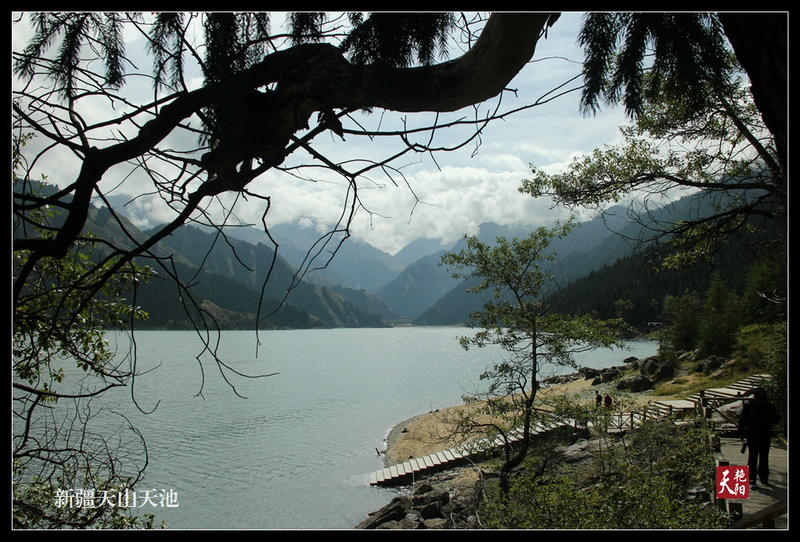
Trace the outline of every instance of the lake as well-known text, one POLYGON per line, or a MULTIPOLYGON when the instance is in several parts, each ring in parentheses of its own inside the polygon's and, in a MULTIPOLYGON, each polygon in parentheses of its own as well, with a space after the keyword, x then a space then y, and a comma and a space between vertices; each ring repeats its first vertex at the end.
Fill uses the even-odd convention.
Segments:
MULTIPOLYGON (((168 491, 177 497, 177 506, 148 509, 174 529, 349 529, 391 500, 396 490, 368 486, 365 475, 383 466, 375 448, 382 450, 390 428, 409 417, 461 403, 461 397, 479 384, 478 375, 500 355, 497 348, 462 350, 456 338, 471 331, 460 327, 402 327, 383 329, 355 329, 222 332, 218 356, 234 371, 247 375, 273 375, 261 378, 248 378, 220 368, 202 348, 198 335, 190 331, 140 331, 136 333, 136 366, 139 374, 132 389, 114 389, 103 400, 128 417, 147 441, 149 461, 144 482, 136 488, 168 491), (146 415, 132 407, 132 396, 142 411, 156 410, 146 415)), ((631 342, 631 350, 597 351, 578 360, 583 366, 598 367, 620 365, 627 356, 645 357, 656 353, 657 342, 631 342)), ((125 335, 113 335, 123 353, 127 344, 125 335)))

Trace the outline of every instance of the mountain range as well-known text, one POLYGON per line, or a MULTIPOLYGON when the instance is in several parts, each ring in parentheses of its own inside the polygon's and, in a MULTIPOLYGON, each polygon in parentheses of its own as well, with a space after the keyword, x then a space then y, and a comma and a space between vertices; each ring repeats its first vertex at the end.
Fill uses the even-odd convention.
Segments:
MULTIPOLYGON (((330 327, 378 327, 401 324, 455 325, 463 323, 484 301, 479 295, 467 293, 468 284, 453 278, 447 268, 438 264, 444 252, 461 249, 464 239, 443 250, 439 241, 419 239, 393 255, 336 231, 325 234, 291 224, 271 227, 269 234, 255 228, 242 227, 217 230, 186 224, 153 248, 151 258, 141 260, 155 269, 159 274, 136 292, 136 301, 151 317, 138 327, 163 328, 189 328, 204 320, 209 327, 257 329, 330 327), (181 290, 172 278, 177 277, 185 287, 181 290)), ((552 245, 557 254, 558 283, 564 287, 631 254, 632 248, 625 239, 639 237, 643 226, 621 208, 585 222, 561 239, 555 239, 552 245)), ((159 228, 141 232, 122 215, 113 215, 104 207, 92 208, 86 229, 125 247, 135 239, 143 239, 159 228)), ((478 238, 490 244, 498 237, 523 237, 529 235, 531 227, 515 227, 486 223, 481 226, 478 238)), ((672 205, 649 219, 677 219, 698 206, 695 198, 685 198, 685 202, 672 205)))
MULTIPOLYGON (((192 226, 182 227, 162 243, 161 249, 183 264, 180 277, 191 277, 193 295, 226 327, 253 326, 257 314, 268 317, 258 327, 367 327, 393 325, 400 323, 451 325, 463 323, 469 314, 483 304, 480 297, 466 292, 467 285, 453 277, 448 269, 438 263, 445 252, 435 240, 419 240, 393 256, 355 238, 343 239, 340 232, 326 234, 294 225, 280 225, 271 228, 269 235, 255 228, 232 228, 224 233, 192 226)), ((565 269, 560 275, 563 280, 573 280, 630 252, 630 248, 612 230, 623 223, 611 225, 599 219, 585 222, 569 236, 555 243, 565 269)), ((140 304, 151 314, 150 327, 181 327, 178 296, 148 285, 139 296, 140 304), (169 298, 172 308, 162 308, 169 298)), ((479 237, 490 244, 497 236, 520 237, 530 234, 530 228, 502 226, 488 222, 480 227, 479 237)), ((464 245, 462 239, 446 250, 458 250, 464 245)))

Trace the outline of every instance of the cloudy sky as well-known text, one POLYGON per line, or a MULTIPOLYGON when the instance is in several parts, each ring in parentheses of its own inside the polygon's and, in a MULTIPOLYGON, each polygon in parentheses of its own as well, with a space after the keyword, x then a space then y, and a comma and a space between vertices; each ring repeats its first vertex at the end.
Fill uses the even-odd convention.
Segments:
MULTIPOLYGON (((558 217, 548 201, 536 200, 517 191, 521 180, 530 176, 530 163, 551 173, 563 168, 574 156, 591 152, 596 147, 619 140, 619 125, 627 122, 620 110, 607 109, 593 117, 582 116, 578 106, 578 90, 539 106, 512 115, 488 125, 478 141, 454 151, 437 153, 433 158, 427 154, 407 154, 392 164, 396 169, 388 175, 374 172, 359 182, 358 198, 362 205, 351 228, 354 235, 387 252, 394 253, 419 236, 436 239, 449 244, 466 233, 474 233, 482 222, 541 225, 558 217)), ((323 230, 333 227, 353 197, 346 182, 320 169, 308 171, 306 180, 271 171, 254 181, 250 187, 254 192, 271 196, 269 225, 296 222, 323 230)), ((500 109, 507 111, 538 101, 580 73, 581 52, 576 43, 582 14, 565 12, 549 31, 547 39, 540 41, 533 61, 509 85, 516 93, 504 92, 500 109)), ((327 133, 314 142, 323 153, 337 161, 383 158, 400 148, 397 141, 347 137, 345 142, 327 133)), ((142 199, 126 209, 142 227, 170 219, 170 211, 156 200, 142 199)), ((411 126, 427 126, 432 120, 432 115, 385 115, 375 112, 358 120, 370 128, 387 127, 405 120, 411 126)), ((235 203, 235 215, 240 222, 260 224, 264 206, 253 198, 235 203)), ((446 147, 464 139, 468 131, 454 129, 436 132, 436 143, 446 147)), ((114 181, 116 193, 137 193, 133 180, 120 184, 114 181)), ((47 174, 52 181, 63 186, 70 176, 60 179, 58 173, 69 171, 62 165, 47 174)), ((24 43, 25 34, 15 28, 13 36, 15 51, 24 43)), ((484 115, 498 104, 494 101, 479 109, 479 115, 484 115)), ((448 116, 452 118, 475 116, 472 109, 448 116)), ((142 42, 132 40, 127 53, 133 54, 142 42)), ((347 162, 349 170, 358 169, 354 162, 347 162)), ((575 81, 564 88, 576 88, 575 81)), ((298 155, 296 162, 308 162, 298 155)), ((427 133, 419 141, 427 141, 427 133)))

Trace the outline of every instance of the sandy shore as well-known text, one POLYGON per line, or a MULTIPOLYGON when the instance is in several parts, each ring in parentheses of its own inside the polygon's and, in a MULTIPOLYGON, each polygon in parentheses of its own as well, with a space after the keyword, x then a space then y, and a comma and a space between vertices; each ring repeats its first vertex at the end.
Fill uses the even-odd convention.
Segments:
MULTIPOLYGON (((421 457, 450 448, 455 444, 449 437, 453 426, 452 419, 452 411, 463 406, 449 408, 419 415, 404 421, 395 426, 388 434, 384 460, 387 465, 399 464, 411 457, 421 457)), ((595 390, 603 393, 607 390, 606 386, 592 386, 592 381, 581 378, 568 383, 555 385, 545 388, 539 395, 543 396, 553 394, 565 394, 574 395, 592 402, 595 390)), ((649 395, 646 393, 630 394, 638 404, 643 405, 651 401, 672 399, 670 397, 649 395)))

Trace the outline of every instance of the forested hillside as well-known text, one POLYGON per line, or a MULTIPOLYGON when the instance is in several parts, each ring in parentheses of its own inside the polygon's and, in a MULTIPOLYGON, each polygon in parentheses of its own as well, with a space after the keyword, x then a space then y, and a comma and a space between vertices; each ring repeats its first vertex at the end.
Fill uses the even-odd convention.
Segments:
MULTIPOLYGON (((381 314, 366 310, 380 310, 387 315, 392 314, 379 300, 360 291, 339 287, 336 292, 322 286, 297 279, 295 271, 280 257, 275 260, 272 248, 262 244, 255 245, 188 226, 179 229, 164 243, 191 264, 175 268, 184 284, 191 284, 190 292, 197 303, 208 301, 225 310, 250 316, 254 326, 256 313, 262 319, 258 328, 288 327, 295 328, 322 327, 382 327, 388 325, 381 314), (359 308, 355 303, 362 303, 367 309, 359 308)), ((160 327, 181 327, 190 324, 184 313, 185 297, 169 279, 162 285, 156 279, 142 289, 139 304, 152 315, 145 325, 160 327)))
MULTIPOLYGON (((597 270, 557 291, 551 298, 554 311, 570 314, 591 314, 601 318, 623 317, 629 324, 638 328, 646 326, 648 322, 661 321, 665 318, 663 301, 670 296, 694 295, 703 300, 714 279, 724 282, 729 293, 739 296, 748 296, 750 306, 741 308, 742 312, 750 312, 759 297, 753 298, 752 286, 765 278, 762 262, 770 255, 755 253, 745 245, 733 243, 721 249, 714 266, 704 262, 681 269, 663 268, 657 246, 618 260, 597 270)), ((778 267, 770 265, 773 270, 778 271, 778 267)))
MULTIPOLYGON (((767 281, 769 290, 785 287, 785 254, 770 253, 772 240, 782 238, 784 232, 754 228, 755 233, 732 237, 717 246, 712 260, 679 267, 664 266, 664 259, 669 252, 669 245, 647 239, 656 229, 656 225, 677 222, 690 215, 700 216, 711 211, 710 204, 698 196, 684 198, 645 217, 632 217, 625 222, 618 217, 608 217, 611 230, 599 227, 601 219, 585 224, 568 237, 552 243, 558 256, 551 269, 554 279, 549 300, 555 312, 570 314, 591 314, 599 318, 623 317, 632 326, 641 329, 649 322, 665 320, 664 303, 670 297, 693 295, 703 298, 714 277, 718 277, 734 295, 749 296, 748 306, 740 310, 747 311, 761 303, 751 291, 755 281, 767 281), (778 275, 764 279, 764 261, 770 261, 769 271, 778 275)), ((413 321, 420 325, 452 325, 468 321, 469 314, 482 306, 484 299, 467 291, 471 284, 465 282, 457 285, 413 321)))

